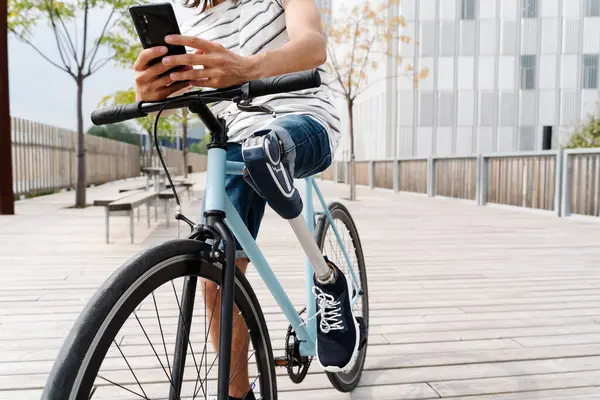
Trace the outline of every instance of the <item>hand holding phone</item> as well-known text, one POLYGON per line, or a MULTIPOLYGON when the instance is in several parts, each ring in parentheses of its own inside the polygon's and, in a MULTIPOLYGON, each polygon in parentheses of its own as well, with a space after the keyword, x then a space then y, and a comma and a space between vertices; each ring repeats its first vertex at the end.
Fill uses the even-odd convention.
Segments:
POLYGON ((162 99, 188 86, 188 82, 181 82, 173 83, 169 77, 169 73, 187 68, 179 66, 165 66, 160 62, 164 56, 187 54, 184 46, 165 43, 165 36, 172 34, 181 34, 171 3, 159 3, 157 4, 136 5, 128 8, 141 43, 145 50, 139 55, 134 67, 136 71, 136 90, 138 100, 155 100, 162 99))

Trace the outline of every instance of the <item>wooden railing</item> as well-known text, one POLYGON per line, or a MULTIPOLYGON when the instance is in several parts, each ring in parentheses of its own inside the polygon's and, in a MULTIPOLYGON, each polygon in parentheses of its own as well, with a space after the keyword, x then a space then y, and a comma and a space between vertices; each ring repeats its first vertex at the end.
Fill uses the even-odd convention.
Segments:
MULTIPOLYGON (((75 187, 77 174, 76 156, 77 136, 75 132, 18 118, 11 118, 11 132, 13 172, 13 191, 16 196, 42 194, 75 187)), ((85 135, 86 159, 86 183, 97 185, 111 181, 140 176, 141 166, 147 158, 141 151, 141 147, 95 136, 85 135)), ((167 165, 173 169, 177 175, 183 175, 183 152, 174 149, 162 148, 167 165)), ((207 160, 206 156, 188 152, 188 164, 194 172, 206 171, 207 160)), ((160 165, 156 157, 156 166, 160 165)))
MULTIPOLYGON (((71 131, 18 118, 11 118, 11 132, 13 171, 13 190, 16 195, 39 194, 75 186, 77 173, 76 166, 76 156, 77 134, 71 131)), ((86 157, 86 176, 88 184, 99 184, 114 180, 140 175, 140 147, 99 137, 86 135, 85 139, 86 157)))
MULTIPOLYGON (((600 148, 597 149, 574 149, 554 151, 486 154, 461 157, 444 157, 410 158, 394 160, 362 161, 356 163, 356 182, 360 185, 367 185, 373 188, 385 188, 400 191, 425 194, 431 197, 438 196, 476 201, 479 205, 498 204, 550 211, 560 216, 568 216, 573 214, 600 217, 600 148)), ((349 166, 347 162, 336 162, 321 175, 322 179, 348 183, 347 179, 349 166)))
MULTIPOLYGON (((177 176, 183 175, 184 171, 183 152, 175 149, 174 149, 164 147, 160 149, 166 164, 174 173, 177 176)), ((188 152, 188 165, 192 172, 199 172, 206 171, 207 167, 207 156, 191 152, 188 152)), ((147 166, 161 167, 162 166, 155 150, 150 160, 149 152, 142 155, 142 165, 147 166)))
POLYGON ((565 213, 569 213, 600 217, 600 149, 583 149, 581 150, 569 150, 565 151, 564 158, 562 186, 562 206, 565 213))
POLYGON ((477 194, 477 157, 465 157, 463 158, 439 158, 433 159, 434 183, 433 191, 436 195, 446 197, 463 199, 476 200, 477 194))
POLYGON ((556 206, 556 186, 557 172, 556 167, 558 155, 555 151, 547 154, 533 153, 521 153, 521 155, 504 154, 492 155, 485 158, 487 173, 486 179, 487 183, 486 202, 490 203, 501 204, 545 210, 554 210, 556 206))

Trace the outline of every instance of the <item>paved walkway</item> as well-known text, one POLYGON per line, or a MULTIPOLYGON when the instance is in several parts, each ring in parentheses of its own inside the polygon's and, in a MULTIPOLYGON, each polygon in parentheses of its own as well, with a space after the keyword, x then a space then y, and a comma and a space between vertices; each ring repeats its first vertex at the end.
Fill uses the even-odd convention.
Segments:
MULTIPOLYGON (((355 217, 366 254, 371 302, 371 342, 361 385, 352 395, 336 393, 315 364, 304 383, 296 387, 280 369, 278 379, 280 399, 297 399, 299 390, 304 399, 398 399, 565 400, 600 399, 600 223, 563 219, 528 211, 489 207, 480 208, 469 203, 359 188, 357 203, 345 202, 355 217)), ((0 217, 0 399, 38 399, 46 376, 65 335, 87 300, 112 271, 139 250, 174 237, 177 230, 153 223, 151 230, 146 229, 144 219, 136 226, 136 245, 128 244, 128 218, 114 218, 112 244, 105 245, 103 210, 91 207, 84 210, 67 209, 74 199, 70 192, 18 202, 16 217, 0 217)), ((303 260, 287 224, 269 211, 259 241, 293 300, 302 303, 303 260)), ((278 321, 273 302, 253 271, 248 274, 266 311, 275 348, 282 348, 285 325, 278 321)), ((322 181, 321 185, 329 199, 343 198, 348 187, 322 181)), ((88 200, 115 191, 121 182, 89 189, 88 200)), ((184 207, 193 217, 199 206, 197 199, 184 207)))

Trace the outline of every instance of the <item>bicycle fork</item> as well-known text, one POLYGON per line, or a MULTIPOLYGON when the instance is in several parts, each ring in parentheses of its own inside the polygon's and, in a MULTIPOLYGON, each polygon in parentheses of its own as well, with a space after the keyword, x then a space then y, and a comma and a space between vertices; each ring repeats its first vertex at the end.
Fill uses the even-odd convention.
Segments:
MULTIPOLYGON (((226 261, 222 267, 220 327, 219 347, 218 388, 218 400, 227 400, 229 392, 233 318, 235 273, 236 269, 235 260, 235 242, 230 230, 223 221, 224 213, 219 211, 207 213, 207 225, 215 228, 224 246, 224 257, 217 257, 226 261)), ((178 324, 172 371, 171 372, 172 382, 169 396, 169 400, 180 400, 187 352, 197 284, 197 277, 193 276, 185 278, 181 302, 181 311, 178 324)), ((213 261, 218 265, 218 261, 213 261)))

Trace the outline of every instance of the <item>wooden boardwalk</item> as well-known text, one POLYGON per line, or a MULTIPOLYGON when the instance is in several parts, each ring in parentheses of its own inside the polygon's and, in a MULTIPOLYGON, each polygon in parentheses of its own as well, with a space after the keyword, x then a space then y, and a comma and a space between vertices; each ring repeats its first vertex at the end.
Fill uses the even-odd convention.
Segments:
MULTIPOLYGON (((328 399, 396 399, 567 400, 600 399, 600 222, 556 218, 550 215, 506 208, 476 207, 472 203, 360 188, 357 203, 346 202, 359 227, 367 261, 371 307, 371 336, 365 372, 359 388, 351 395, 336 393, 315 363, 303 384, 294 386, 281 369, 278 373, 279 399, 328 399)), ((166 228, 163 221, 147 230, 144 217, 136 227, 136 245, 128 244, 128 218, 113 219, 110 245, 104 244, 104 218, 102 209, 68 210, 74 196, 70 192, 18 202, 16 217, 0 217, 0 399, 38 399, 53 358, 82 307, 107 276, 137 251, 176 236, 176 227, 166 228)), ((303 298, 303 258, 287 224, 268 210, 259 241, 274 269, 300 308, 303 298)), ((285 326, 277 316, 274 302, 253 271, 248 272, 267 316, 275 349, 282 349, 285 326)), ((321 186, 330 200, 346 197, 348 187, 325 182, 321 186)), ((113 183, 90 189, 89 200, 114 192, 120 183, 113 183)), ((190 215, 197 216, 198 199, 184 207, 190 215)))

